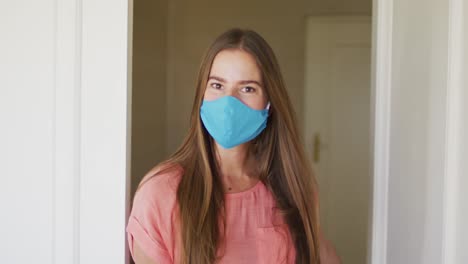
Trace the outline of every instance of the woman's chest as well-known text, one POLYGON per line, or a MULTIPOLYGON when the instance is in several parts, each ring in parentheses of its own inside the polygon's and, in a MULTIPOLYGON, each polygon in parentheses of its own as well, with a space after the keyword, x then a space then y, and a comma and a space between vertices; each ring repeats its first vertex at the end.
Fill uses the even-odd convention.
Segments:
MULTIPOLYGON (((286 264, 294 263, 295 255, 295 250, 288 227, 283 218, 279 210, 275 209, 272 201, 266 200, 253 202, 243 201, 231 201, 226 204, 226 222, 224 245, 224 254, 220 262, 224 264, 237 263, 288 263, 286 264)), ((220 247, 220 253, 222 253, 223 247, 220 247)))

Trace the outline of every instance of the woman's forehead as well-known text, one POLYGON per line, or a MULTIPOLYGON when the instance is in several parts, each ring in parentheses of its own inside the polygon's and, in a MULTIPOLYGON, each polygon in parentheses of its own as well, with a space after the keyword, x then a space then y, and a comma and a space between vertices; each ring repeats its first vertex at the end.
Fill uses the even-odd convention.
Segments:
POLYGON ((261 71, 257 64, 255 58, 249 53, 245 51, 238 49, 230 49, 221 51, 215 56, 210 72, 210 77, 215 76, 223 79, 229 82, 235 82, 245 80, 254 80, 260 82, 261 80, 261 71))

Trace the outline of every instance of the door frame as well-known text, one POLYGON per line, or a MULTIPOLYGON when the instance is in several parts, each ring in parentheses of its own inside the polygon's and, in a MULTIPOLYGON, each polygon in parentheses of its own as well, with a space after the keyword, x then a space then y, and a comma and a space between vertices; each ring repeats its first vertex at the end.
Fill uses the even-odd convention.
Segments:
POLYGON ((372 212, 369 214, 371 218, 369 228, 371 229, 369 233, 368 263, 373 263, 386 264, 387 254, 388 198, 390 143, 391 97, 392 39, 393 9, 393 0, 373 0, 372 21, 372 43, 371 66, 371 136, 371 160, 370 164, 373 189, 371 193, 371 204, 372 212))
MULTIPOLYGON (((393 0, 373 0, 372 71, 371 78, 372 106, 371 127, 373 138, 372 146, 373 160, 372 164, 373 193, 372 197, 373 205, 371 233, 370 241, 372 246, 368 255, 368 263, 381 264, 386 264, 388 256, 388 226, 390 163, 392 95, 392 81, 393 19, 394 15, 393 0)), ((458 214, 461 208, 459 204, 461 197, 458 191, 458 184, 462 175, 462 159, 460 147, 465 140, 461 133, 462 129, 464 110, 462 102, 463 90, 466 85, 462 71, 466 65, 463 61, 464 48, 462 45, 463 41, 464 17, 464 0, 450 0, 446 3, 448 22, 447 49, 447 76, 445 104, 446 108, 443 116, 445 123, 445 131, 443 161, 443 185, 442 193, 434 194, 442 197, 442 256, 443 264, 455 263, 461 256, 456 253, 460 248, 458 244, 456 231, 461 225, 457 222, 458 214)))
POLYGON ((89 0, 64 0, 55 2, 55 79, 54 156, 54 178, 53 253, 54 263, 130 263, 125 229, 129 213, 130 203, 131 112, 133 0, 114 1, 110 0, 95 1, 89 0))
MULTIPOLYGON (((370 59, 372 44, 372 19, 371 15, 308 15, 304 18, 306 31, 306 46, 305 53, 306 61, 304 70, 305 74, 304 84, 307 88, 304 92, 304 104, 303 108, 304 124, 303 128, 304 142, 309 153, 315 144, 310 137, 319 131, 323 133, 322 138, 329 152, 330 145, 333 140, 329 137, 331 131, 323 130, 324 122, 319 120, 324 113, 317 110, 318 101, 323 101, 323 98, 313 101, 315 97, 329 96, 331 99, 331 94, 325 95, 323 91, 317 92, 318 88, 314 86, 324 82, 323 77, 318 76, 316 56, 320 53, 327 52, 323 51, 314 54, 311 44, 316 50, 321 46, 328 46, 331 44, 323 44, 321 38, 330 38, 324 35, 329 29, 322 31, 318 29, 317 25, 328 25, 332 27, 339 24, 347 26, 351 24, 356 25, 366 24, 370 27, 365 41, 368 48, 370 59), (313 66, 307 64, 310 60, 315 61, 313 66), (311 31, 314 32, 315 38, 309 35, 311 31), (309 76, 311 72, 315 72, 314 76, 309 76), (315 122, 322 122, 320 125, 315 122), (312 26, 315 30, 311 30, 312 26)), ((368 205, 365 225, 367 233, 365 237, 365 251, 363 251, 366 262, 369 257, 371 243, 370 236, 371 232, 372 198, 372 190, 373 190, 370 167, 372 158, 370 149, 372 140, 370 133, 371 124, 370 120, 371 114, 371 107, 370 81, 367 92, 369 108, 366 109, 368 126, 361 129, 368 129, 365 133, 369 133, 366 144, 367 158, 369 162, 369 170, 367 174, 367 183, 370 185, 366 189, 367 199, 368 205)), ((330 168, 330 164, 320 167, 323 160, 318 164, 314 164, 318 174, 318 179, 320 184, 321 196, 321 216, 321 220, 331 219, 327 213, 334 210, 330 206, 327 195, 333 195, 330 192, 330 177, 332 177, 325 168, 330 168), (324 209, 328 205, 329 210, 324 209)), ((349 43, 341 40, 336 43, 347 46, 351 43, 358 45, 363 45, 363 42, 355 40, 349 43)), ((330 227, 322 223, 322 231, 329 236, 328 232, 330 227)), ((368 80, 369 82, 371 73, 369 71, 368 80)), ((369 69, 371 67, 369 59, 369 69)))
MULTIPOLYGON (((131 56, 133 0, 119 1, 57 0, 56 33, 56 76, 57 91, 55 105, 57 114, 55 132, 56 167, 55 171, 56 177, 55 200, 55 257, 57 263, 63 263, 73 255, 73 263, 85 263, 100 262, 129 263, 124 227, 129 214, 130 157, 131 77, 131 56), (95 220, 95 213, 107 207, 106 219, 95 220), (115 132, 109 141, 96 143, 98 139, 111 132, 115 132), (102 196, 102 189, 111 184, 114 190, 102 196), (116 100, 103 107, 103 103, 110 94, 116 100), (112 223, 106 228, 101 230, 103 223, 112 223), (100 19, 105 13, 107 20, 100 19), (62 156, 63 151, 70 155, 62 156), (110 33, 103 37, 103 32, 110 33), (73 209, 66 206, 73 205, 73 209)), ((373 0, 372 24, 371 105, 371 148, 371 172, 373 183, 370 242, 371 246, 368 256, 368 263, 387 264, 388 198, 390 160, 391 96, 392 84, 393 0, 373 0)), ((454 186, 457 182, 456 168, 460 159, 455 152, 460 135, 447 138, 444 203, 444 231, 444 255, 447 261, 453 256, 455 248, 451 228, 456 208, 451 204, 454 186)), ((449 0, 450 21, 449 40, 449 69, 460 69, 460 55, 462 48, 458 46, 463 13, 460 9, 463 0, 449 0)), ((460 73, 451 70, 448 86, 447 135, 453 135, 461 119, 461 107, 457 97, 462 91, 460 73)))

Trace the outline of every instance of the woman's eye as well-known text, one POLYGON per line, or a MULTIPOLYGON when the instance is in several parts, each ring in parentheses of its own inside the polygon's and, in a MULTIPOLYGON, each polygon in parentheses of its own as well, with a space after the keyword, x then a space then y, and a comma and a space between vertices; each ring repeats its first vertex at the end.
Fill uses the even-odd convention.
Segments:
POLYGON ((255 92, 255 88, 248 86, 247 87, 243 87, 242 90, 242 92, 248 93, 252 93, 255 92))
POLYGON ((222 87, 222 85, 218 83, 211 83, 211 85, 210 86, 215 89, 221 89, 222 87))

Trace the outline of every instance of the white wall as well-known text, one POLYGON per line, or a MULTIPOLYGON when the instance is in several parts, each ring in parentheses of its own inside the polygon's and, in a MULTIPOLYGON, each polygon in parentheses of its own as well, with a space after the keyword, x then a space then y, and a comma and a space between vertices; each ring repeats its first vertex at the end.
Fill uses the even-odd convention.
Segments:
MULTIPOLYGON (((381 254, 373 259, 378 263, 412 263, 437 264, 468 263, 468 256, 465 249, 467 235, 465 226, 468 209, 463 201, 466 171, 466 145, 467 140, 466 125, 468 110, 466 106, 467 68, 466 21, 461 18, 467 15, 466 3, 462 0, 416 0, 412 1, 400 0, 386 1, 374 1, 376 10, 383 6, 387 7, 382 13, 388 20, 381 20, 375 25, 389 29, 386 33, 389 39, 382 35, 377 38, 377 48, 388 47, 379 55, 389 55, 377 58, 375 66, 385 71, 377 73, 377 95, 387 88, 390 96, 379 98, 389 104, 388 112, 389 120, 387 128, 389 142, 376 140, 375 145, 377 162, 382 157, 387 160, 381 164, 376 162, 376 182, 384 185, 387 180, 389 185, 382 189, 376 185, 374 191, 376 219, 374 242, 374 254, 381 254), (388 150, 388 158, 384 155, 388 150), (388 69, 383 68, 388 63, 388 69)), ((376 126, 376 135, 382 135, 380 127, 376 126)))
POLYGON ((127 216, 129 133, 128 105, 129 95, 128 71, 131 67, 128 62, 128 33, 131 7, 127 1, 95 1, 85 0, 41 1, 24 0, 20 1, 2 1, 0 5, 0 87, 0 166, 2 170, 0 189, 1 226, 0 263, 37 263, 41 264, 58 263, 126 263, 126 252, 125 225, 127 216))
POLYGON ((461 98, 465 104, 461 104, 463 108, 460 114, 460 117, 462 125, 459 131, 460 135, 465 135, 462 139, 460 146, 459 162, 460 170, 458 174, 460 179, 458 186, 459 190, 457 193, 459 194, 458 199, 458 204, 459 208, 455 208, 457 212, 461 212, 458 218, 457 226, 459 227, 458 234, 458 238, 456 242, 457 248, 457 262, 468 261, 468 252, 464 246, 468 244, 468 227, 463 223, 468 223, 468 203, 466 203, 468 197, 463 186, 468 186, 468 177, 461 177, 464 175, 468 175, 468 135, 468 119, 467 121, 468 113, 468 89, 468 51, 466 47, 468 46, 468 4, 465 3, 462 8, 463 12, 463 23, 462 27, 463 35, 463 40, 460 46, 464 48, 462 57, 463 64, 461 74, 463 77, 461 87, 464 87, 461 98))
POLYGON ((447 213, 448 215, 446 226, 447 231, 446 242, 447 240, 446 250, 448 251, 446 255, 447 263, 468 263, 468 251, 465 249, 468 244, 468 228, 466 224, 468 221, 468 196, 466 190, 468 183, 468 84, 468 2, 461 0, 456 1, 451 1, 453 8, 450 13, 451 17, 450 23, 454 26, 450 34, 453 41, 451 48, 451 60, 454 65, 451 70, 451 80, 452 86, 451 95, 451 109, 453 113, 451 121, 451 128, 450 139, 452 153, 450 163, 452 176, 448 182, 447 201, 451 205, 447 213))
MULTIPOLYGON (((2 169, 0 197, 2 236, 0 260, 7 263, 125 263, 125 223, 128 197, 129 113, 129 86, 128 33, 131 8, 126 1, 99 1, 81 0, 43 1, 21 0, 0 3, 0 30, 2 38, 0 45, 0 165, 2 169)), ((468 121, 468 108, 465 103, 468 99, 467 4, 462 0, 444 0, 416 1, 394 0, 391 65, 391 101, 389 135, 388 238, 385 258, 388 263, 468 263, 466 248, 468 230, 465 225, 468 219, 468 207, 465 201, 468 170, 468 121)), ((186 25, 179 28, 181 33, 192 29, 186 25)), ((177 129, 183 121, 176 121, 171 127, 177 129)))
POLYGON ((448 23, 447 6, 443 0, 417 1, 395 0, 394 5, 392 72, 391 136, 390 161, 388 229, 392 231, 388 235, 388 263, 441 263, 443 204, 443 182, 444 166, 445 120, 447 72, 447 40, 446 35, 448 23), (423 3, 426 8, 420 8, 423 3))
POLYGON ((0 256, 1 261, 7 263, 52 263, 54 246, 54 184, 55 180, 54 125, 55 64, 54 59, 55 52, 54 1, 17 1, 13 2, 2 2, 0 9, 0 32, 2 32, 0 54, 0 85, 1 89, 0 104, 1 125, 0 134, 0 166, 2 170, 0 189, 0 198, 2 237, 0 256), (30 8, 23 8, 26 3, 30 8))
POLYGON ((456 187, 455 194, 456 203, 453 209, 455 214, 455 225, 453 245, 454 255, 456 263, 468 263, 468 251, 465 246, 468 245, 468 226, 465 224, 468 223, 468 197, 466 189, 468 185, 468 112, 468 49, 466 48, 468 45, 468 4, 464 4, 463 42, 459 44, 464 46, 464 52, 461 58, 463 62, 462 71, 461 69, 462 82, 460 86, 460 111, 458 116, 460 124, 458 131, 458 135, 460 135, 460 141, 458 147, 457 164, 458 168, 457 175, 454 185, 456 187))

